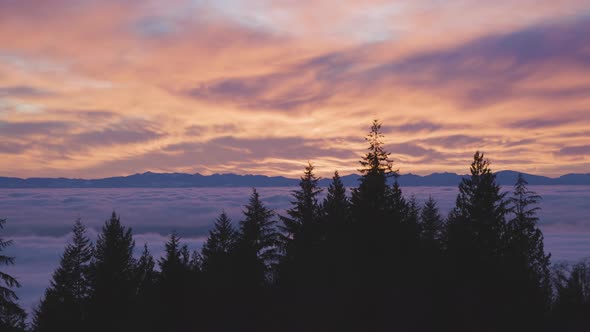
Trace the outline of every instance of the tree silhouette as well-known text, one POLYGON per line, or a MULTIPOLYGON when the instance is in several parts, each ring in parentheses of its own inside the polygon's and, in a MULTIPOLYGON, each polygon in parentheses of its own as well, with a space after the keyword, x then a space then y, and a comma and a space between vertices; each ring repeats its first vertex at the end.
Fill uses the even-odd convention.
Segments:
POLYGON ((207 300, 204 312, 206 330, 217 331, 231 331, 239 329, 240 323, 236 316, 239 311, 236 307, 237 291, 237 283, 240 276, 236 274, 236 249, 237 233, 233 227, 231 221, 225 212, 222 212, 215 222, 213 229, 209 231, 209 236, 202 248, 202 266, 204 281, 204 296, 207 300), (234 319, 229 319, 226 317, 234 317, 234 319))
POLYGON ((318 185, 319 178, 314 175, 314 167, 310 162, 305 168, 304 174, 301 178, 299 184, 300 189, 293 191, 292 195, 294 199, 291 203, 292 207, 286 211, 287 215, 279 217, 282 223, 279 227, 282 231, 281 240, 281 246, 284 254, 280 263, 280 276, 281 282, 292 285, 309 283, 313 277, 308 272, 312 272, 312 268, 304 264, 313 264, 313 255, 318 249, 319 243, 324 235, 320 234, 321 229, 319 225, 320 219, 320 207, 318 203, 318 196, 321 190, 318 185))
POLYGON ((352 209, 354 220, 358 222, 362 221, 367 222, 383 222, 387 217, 388 200, 390 193, 390 188, 387 187, 387 178, 397 175, 397 170, 393 170, 393 162, 390 158, 390 153, 385 151, 384 144, 382 140, 384 136, 381 130, 381 123, 375 120, 371 128, 370 132, 365 139, 369 144, 368 151, 362 158, 360 162, 361 166, 359 170, 361 173, 360 183, 358 188, 354 188, 352 192, 351 202, 354 208, 352 209))
POLYGON ((421 238, 423 242, 428 244, 428 246, 435 248, 439 247, 443 232, 444 224, 443 218, 440 214, 436 201, 430 195, 428 199, 425 203, 421 211, 420 222, 421 238))
POLYGON ((456 205, 449 215, 446 230, 445 244, 447 249, 448 267, 452 284, 449 295, 454 296, 457 300, 452 302, 455 306, 449 309, 466 312, 467 318, 464 326, 452 326, 457 329, 470 329, 466 326, 489 326, 495 329, 505 328, 507 313, 502 312, 501 304, 506 296, 505 277, 503 262, 505 244, 504 237, 506 223, 505 218, 507 210, 506 203, 504 199, 505 193, 500 193, 501 187, 495 182, 495 176, 490 169, 488 160, 479 151, 475 153, 470 169, 471 176, 463 179, 459 186, 459 193, 456 200, 456 205), (502 313, 499 320, 498 314, 502 313))
MULTIPOLYGON (((432 196, 421 205, 416 197, 406 198, 397 180, 397 172, 385 146, 380 122, 374 121, 367 137, 368 151, 361 159, 361 176, 349 199, 339 174, 335 172, 324 199, 319 203, 321 189, 312 164, 308 163, 289 208, 276 226, 275 213, 264 205, 257 190, 253 189, 237 231, 224 211, 217 218, 201 251, 190 252, 176 233, 172 233, 157 264, 145 245, 140 259, 133 259, 134 244, 131 230, 123 227, 115 212, 105 224, 93 250, 80 222, 75 223, 73 241, 65 249, 50 286, 34 317, 33 331, 238 331, 349 331, 431 331, 435 330, 470 331, 586 331, 590 323, 590 263, 586 260, 573 265, 555 265, 550 273, 550 255, 544 253, 543 236, 537 225, 540 196, 528 189, 525 179, 520 174, 510 198, 502 192, 483 153, 474 153, 469 176, 462 179, 454 208, 444 220, 432 196)), ((24 311, 16 305, 14 289, 19 284, 13 277, 0 272, 0 331, 24 329, 24 311)), ((0 264, 13 264, 13 258, 0 255, 0 264)), ((0 251, 11 243, 0 239, 0 251)))
POLYGON ((420 211, 419 224, 420 247, 417 261, 420 262, 416 272, 419 283, 422 303, 419 313, 425 317, 431 317, 431 321, 426 320, 423 323, 424 330, 433 330, 440 327, 440 323, 445 317, 443 308, 448 307, 446 300, 444 290, 448 285, 444 284, 440 274, 445 270, 442 241, 444 230, 444 221, 439 212, 436 201, 430 195, 420 211))
POLYGON ((509 200, 510 209, 514 217, 508 222, 506 235, 507 247, 507 260, 509 265, 507 271, 513 289, 511 302, 515 307, 522 308, 520 315, 526 322, 521 323, 531 325, 530 320, 543 323, 543 319, 550 307, 551 290, 550 271, 550 255, 544 253, 543 235, 537 224, 539 219, 536 214, 539 209, 537 205, 541 197, 527 188, 527 181, 519 173, 512 196, 509 200))
POLYGON ((277 263, 277 247, 278 235, 275 228, 274 212, 264 206, 256 189, 253 189, 252 193, 243 213, 245 218, 239 223, 239 229, 237 241, 237 250, 239 270, 241 277, 239 282, 250 287, 263 287, 271 276, 270 271, 271 265, 277 263))
MULTIPOLYGON (((0 331, 15 332, 25 330, 25 323, 26 313, 17 303, 18 297, 13 289, 21 287, 20 283, 12 276, 6 272, 0 271, 0 331)), ((12 240, 6 240, 0 237, 0 261, 0 265, 14 265, 14 258, 1 253, 5 249, 12 244, 12 240)), ((5 219, 0 219, 0 229, 4 229, 5 219)))
POLYGON ((136 264, 134 273, 135 277, 136 292, 134 308, 133 321, 134 330, 141 331, 158 331, 158 319, 161 315, 158 293, 159 287, 159 274, 155 269, 156 262, 148 249, 147 243, 145 244, 142 253, 136 264))
POLYGON ((570 267, 568 264, 560 264, 554 267, 554 284, 556 291, 556 296, 553 313, 554 319, 554 324, 553 328, 563 331, 586 331, 590 323, 590 259, 584 259, 570 267))
POLYGON ((342 182, 341 178, 337 170, 335 171, 331 182, 328 188, 326 197, 321 205, 325 220, 326 228, 330 229, 335 228, 349 221, 350 215, 350 204, 346 193, 346 189, 342 182))
POLYGON ((233 287, 233 259, 234 251, 237 239, 237 234, 231 223, 231 221, 225 212, 222 212, 215 222, 214 227, 209 233, 209 236, 202 249, 202 266, 208 285, 215 287, 233 287))
POLYGON ((165 254, 158 262, 160 269, 159 294, 158 300, 159 308, 160 329, 179 331, 185 329, 193 319, 193 315, 190 312, 189 308, 195 294, 195 287, 191 287, 193 281, 193 277, 190 260, 190 253, 185 245, 180 245, 180 238, 174 233, 172 233, 169 240, 165 245, 165 254))
POLYGON ((330 266, 323 264, 323 268, 318 273, 318 277, 326 278, 322 282, 342 287, 347 284, 346 276, 351 275, 353 267, 349 263, 354 251, 354 235, 351 226, 350 202, 346 194, 346 189, 341 180, 338 171, 335 171, 332 181, 328 187, 327 194, 321 205, 322 215, 322 233, 325 237, 322 250, 323 258, 323 262, 331 262, 330 266))
POLYGON ((77 219, 72 230, 73 234, 71 243, 67 245, 61 257, 60 265, 53 274, 52 279, 39 306, 34 312, 33 325, 33 331, 79 331, 87 328, 88 302, 90 294, 90 286, 89 266, 93 253, 93 247, 87 235, 85 226, 77 219))
POLYGON ((90 299, 90 317, 91 329, 98 331, 128 331, 131 327, 132 307, 136 293, 135 276, 135 261, 133 257, 134 242, 132 235, 132 230, 121 225, 119 217, 113 212, 110 220, 106 221, 96 241, 94 259, 91 265, 92 281, 92 287, 90 299))

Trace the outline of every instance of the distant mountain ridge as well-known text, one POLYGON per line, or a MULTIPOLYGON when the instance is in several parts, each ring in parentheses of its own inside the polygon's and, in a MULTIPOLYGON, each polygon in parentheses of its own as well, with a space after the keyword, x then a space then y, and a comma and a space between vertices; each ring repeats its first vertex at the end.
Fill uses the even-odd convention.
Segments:
MULTIPOLYGON (((209 175, 178 173, 161 173, 145 172, 145 173, 99 179, 42 178, 30 178, 24 179, 12 177, 0 177, 0 188, 179 188, 202 187, 283 187, 296 186, 300 180, 278 176, 271 177, 262 175, 215 174, 209 175)), ((410 174, 402 174, 397 179, 401 186, 456 186, 465 175, 459 175, 455 173, 435 173, 425 176, 410 174)), ((590 185, 590 173, 584 174, 568 174, 555 178, 523 173, 530 185, 590 185)), ((513 185, 519 172, 507 170, 496 173, 498 183, 502 185, 513 185)), ((347 186, 357 186, 359 175, 353 174, 342 176, 343 183, 347 186)), ((326 178, 319 181, 321 186, 327 186, 332 179, 326 178)))

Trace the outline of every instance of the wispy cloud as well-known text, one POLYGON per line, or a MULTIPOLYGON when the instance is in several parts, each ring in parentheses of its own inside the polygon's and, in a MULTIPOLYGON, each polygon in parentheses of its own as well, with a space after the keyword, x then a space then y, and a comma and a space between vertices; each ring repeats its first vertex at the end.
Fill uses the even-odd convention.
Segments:
POLYGON ((422 173, 445 170, 461 172, 475 147, 485 148, 501 169, 508 166, 550 175, 586 170, 588 151, 580 149, 575 160, 567 148, 590 145, 585 130, 589 124, 590 62, 588 47, 590 32, 590 8, 586 0, 534 0, 446 3, 422 0, 400 4, 377 0, 344 0, 337 5, 328 0, 275 2, 266 0, 209 2, 177 0, 164 3, 157 1, 0 1, 0 161, 2 175, 94 177, 134 173, 141 170, 183 171, 207 173, 230 170, 241 173, 296 174, 307 158, 317 163, 319 174, 328 175, 335 169, 352 173, 357 167, 356 159, 366 151, 362 137, 374 117, 384 121, 388 144, 403 171, 422 173))

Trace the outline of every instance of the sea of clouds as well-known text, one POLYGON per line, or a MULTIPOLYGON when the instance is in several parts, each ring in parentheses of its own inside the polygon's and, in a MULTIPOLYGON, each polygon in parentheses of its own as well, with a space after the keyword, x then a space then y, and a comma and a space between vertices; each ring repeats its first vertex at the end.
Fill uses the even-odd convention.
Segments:
MULTIPOLYGON (((7 249, 7 253, 16 257, 16 265, 2 268, 16 276, 23 286, 17 291, 22 304, 29 310, 38 302, 49 282, 51 274, 56 267, 65 244, 70 240, 70 230, 75 220, 79 217, 88 228, 89 235, 93 240, 113 211, 120 215, 123 225, 133 228, 137 255, 145 243, 156 258, 162 255, 165 242, 172 231, 177 232, 191 249, 198 249, 202 245, 213 222, 220 212, 225 211, 235 223, 242 218, 242 211, 251 193, 250 188, 211 188, 135 189, 0 189, 0 218, 7 218, 7 223, 0 236, 14 241, 13 246, 7 249)), ((543 195, 540 226, 544 232, 546 250, 552 253, 553 261, 563 260, 574 261, 590 255, 590 186, 534 186, 530 188, 543 195)), ((420 203, 431 196, 437 200, 442 213, 446 214, 452 208, 458 191, 456 187, 402 187, 406 197, 415 196, 420 203)), ((292 188, 260 188, 259 192, 264 203, 278 213, 282 213, 290 206, 292 188)))

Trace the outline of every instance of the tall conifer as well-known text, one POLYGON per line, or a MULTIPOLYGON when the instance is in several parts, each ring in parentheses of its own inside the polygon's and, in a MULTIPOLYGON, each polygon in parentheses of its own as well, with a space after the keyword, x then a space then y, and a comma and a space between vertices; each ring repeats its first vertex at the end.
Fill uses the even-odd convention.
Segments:
POLYGON ((67 245, 61 257, 60 265, 53 274, 52 279, 39 306, 34 312, 33 331, 79 331, 87 328, 88 302, 91 288, 89 272, 89 266, 93 253, 93 247, 86 233, 86 229, 79 218, 73 228, 72 242, 67 245))

